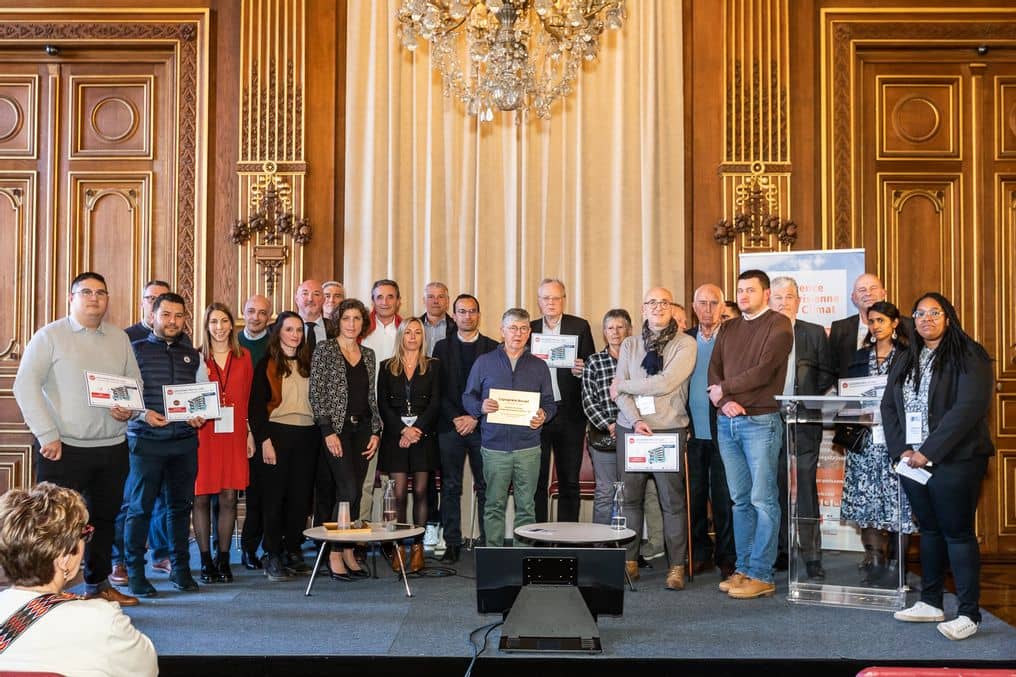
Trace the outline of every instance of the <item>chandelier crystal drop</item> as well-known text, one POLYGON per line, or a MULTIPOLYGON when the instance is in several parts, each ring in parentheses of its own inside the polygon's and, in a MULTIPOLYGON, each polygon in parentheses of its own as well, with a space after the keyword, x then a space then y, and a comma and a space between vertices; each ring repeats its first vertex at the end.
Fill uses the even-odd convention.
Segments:
POLYGON ((626 0, 403 0, 398 14, 402 45, 409 51, 417 50, 421 39, 430 42, 432 66, 441 73, 444 95, 460 99, 469 115, 478 116, 481 121, 492 121, 495 111, 535 112, 540 119, 549 119, 552 102, 572 94, 582 64, 596 59, 601 35, 606 30, 620 30, 626 18, 626 0))

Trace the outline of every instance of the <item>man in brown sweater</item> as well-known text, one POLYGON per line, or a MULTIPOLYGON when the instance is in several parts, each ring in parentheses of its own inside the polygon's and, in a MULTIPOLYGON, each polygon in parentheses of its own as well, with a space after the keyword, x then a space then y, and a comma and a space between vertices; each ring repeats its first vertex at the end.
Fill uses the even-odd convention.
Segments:
POLYGON ((788 361, 793 344, 793 330, 789 318, 768 309, 770 282, 767 274, 760 270, 746 270, 738 278, 736 297, 742 317, 727 321, 716 341, 708 371, 709 397, 720 411, 717 418, 719 447, 733 504, 733 526, 737 559, 735 573, 720 584, 720 590, 734 598, 747 599, 774 595, 773 563, 776 557, 780 518, 776 473, 782 440, 782 426, 775 397, 783 392, 788 361))

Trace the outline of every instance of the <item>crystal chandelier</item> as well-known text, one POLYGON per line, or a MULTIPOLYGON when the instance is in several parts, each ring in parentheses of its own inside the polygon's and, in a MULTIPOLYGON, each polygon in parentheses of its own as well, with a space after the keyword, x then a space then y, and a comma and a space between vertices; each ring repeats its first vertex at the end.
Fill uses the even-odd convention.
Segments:
POLYGON ((542 119, 549 119, 551 106, 555 99, 571 94, 582 63, 596 59, 599 39, 605 29, 620 30, 626 17, 625 0, 403 0, 398 14, 402 45, 411 52, 417 48, 421 37, 431 43, 432 66, 442 74, 444 95, 461 99, 470 115, 478 115, 482 121, 491 121, 495 110, 527 112, 532 109, 542 119))

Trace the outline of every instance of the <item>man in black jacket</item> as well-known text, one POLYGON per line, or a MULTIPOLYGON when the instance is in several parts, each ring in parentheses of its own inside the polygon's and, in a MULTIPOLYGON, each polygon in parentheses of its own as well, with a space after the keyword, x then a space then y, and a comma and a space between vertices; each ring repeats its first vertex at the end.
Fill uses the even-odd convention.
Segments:
POLYGON ((440 450, 442 483, 441 492, 441 516, 446 549, 441 561, 451 563, 458 562, 462 544, 461 519, 461 500, 464 462, 468 455, 477 495, 477 508, 479 516, 479 541, 484 542, 483 512, 485 504, 485 486, 480 448, 481 444, 478 420, 464 411, 462 397, 470 371, 477 357, 497 348, 497 342, 479 333, 480 311, 478 300, 469 294, 461 294, 455 300, 453 307, 457 331, 435 344, 433 356, 438 359, 441 371, 442 395, 441 415, 438 424, 438 438, 440 450))
MULTIPOLYGON (((787 395, 815 396, 822 395, 834 384, 836 375, 831 351, 823 326, 797 319, 800 297, 796 281, 789 277, 775 277, 771 284, 770 308, 790 318, 794 328, 794 345, 789 358, 787 376, 783 393, 787 395)), ((821 424, 798 424, 797 429, 796 470, 798 540, 809 578, 822 579, 825 575, 821 563, 821 537, 816 479, 819 453, 823 433, 821 424)), ((778 467, 778 481, 782 516, 780 528, 776 569, 785 569, 788 559, 788 457, 787 440, 784 436, 778 467)))
POLYGON ((578 337, 576 358, 572 368, 551 368, 551 378, 558 414, 543 426, 541 433, 541 465, 535 500, 535 515, 537 523, 548 521, 548 487, 551 452, 553 452, 560 492, 557 519, 561 521, 578 521, 580 504, 579 477, 583 452, 586 421, 581 402, 581 380, 585 359, 596 351, 589 323, 583 318, 565 314, 566 292, 564 283, 557 279, 546 278, 538 286, 538 302, 542 317, 530 323, 531 334, 573 335, 578 337))

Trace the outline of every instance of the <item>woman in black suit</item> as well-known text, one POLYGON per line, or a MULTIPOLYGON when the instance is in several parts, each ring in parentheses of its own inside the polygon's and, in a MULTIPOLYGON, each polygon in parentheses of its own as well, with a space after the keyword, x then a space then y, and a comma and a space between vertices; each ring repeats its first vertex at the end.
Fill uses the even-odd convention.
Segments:
MULTIPOLYGON (((406 517, 409 474, 413 475, 414 524, 426 525, 428 516, 427 491, 429 473, 440 466, 435 431, 440 408, 439 371, 434 360, 427 357, 424 327, 417 317, 403 322, 398 329, 394 356, 380 364, 378 383, 378 405, 384 425, 380 447, 379 468, 394 480, 398 520, 404 522, 406 517)), ((409 571, 416 572, 424 568, 425 562, 422 540, 412 544, 409 571)), ((392 558, 393 568, 399 569, 399 558, 392 558)))
POLYGON ((926 293, 916 301, 913 312, 916 328, 914 347, 893 364, 881 408, 889 455, 916 469, 925 469, 932 474, 925 484, 903 476, 902 481, 921 530, 922 589, 920 602, 894 615, 897 620, 916 622, 938 622, 938 630, 949 639, 959 640, 975 635, 980 621, 979 600, 979 551, 974 528, 976 506, 989 457, 994 453, 987 422, 993 387, 992 360, 983 347, 963 332, 953 305, 939 293, 926 293), (959 601, 957 618, 943 623, 943 585, 947 565, 951 565, 959 601))

